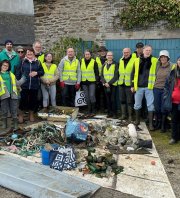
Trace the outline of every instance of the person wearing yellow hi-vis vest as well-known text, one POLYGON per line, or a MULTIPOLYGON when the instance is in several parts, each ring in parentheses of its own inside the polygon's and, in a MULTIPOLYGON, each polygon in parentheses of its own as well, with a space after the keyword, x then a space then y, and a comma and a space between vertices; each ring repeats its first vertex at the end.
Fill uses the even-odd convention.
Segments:
POLYGON ((117 118, 117 112, 116 97, 117 89, 118 71, 118 64, 114 61, 113 60, 113 53, 110 51, 106 54, 107 60, 103 66, 102 70, 101 79, 101 80, 103 84, 106 96, 107 107, 108 109, 108 113, 107 117, 112 117, 117 118))
POLYGON ((76 90, 77 92, 80 88, 81 76, 81 70, 79 60, 76 58, 74 49, 72 48, 68 48, 67 50, 67 54, 60 62, 58 66, 58 68, 60 75, 60 81, 59 85, 61 89, 62 101, 62 105, 64 106, 68 106, 72 107, 75 106, 75 100, 76 90))
MULTIPOLYGON (((100 80, 100 78, 96 83, 96 108, 97 110, 101 110, 101 111, 106 109, 107 108, 105 96, 104 88, 100 80)), ((96 60, 96 61, 98 65, 99 72, 99 76, 100 76, 102 72, 102 68, 104 64, 107 59, 106 58, 107 51, 108 51, 105 46, 100 46, 98 50, 98 55, 95 60, 96 60)))
POLYGON ((33 48, 35 52, 35 57, 39 60, 41 64, 44 63, 45 59, 44 61, 45 56, 42 50, 42 45, 40 41, 35 41, 33 44, 33 48))
POLYGON ((59 78, 59 72, 57 68, 57 65, 53 63, 53 57, 52 53, 46 53, 45 56, 45 61, 42 65, 44 71, 44 75, 41 78, 41 87, 43 98, 43 107, 44 112, 47 112, 47 107, 49 106, 49 102, 51 101, 51 104, 54 108, 56 105, 56 82, 59 78), (49 100, 50 98, 51 100, 49 100))
POLYGON ((128 119, 130 123, 132 120, 133 101, 133 94, 131 91, 131 81, 130 83, 131 78, 131 74, 133 67, 134 63, 134 59, 131 55, 131 49, 129 48, 124 48, 123 51, 123 57, 120 59, 119 64, 119 78, 118 82, 119 88, 121 108, 121 119, 123 120, 127 118, 127 114, 126 113, 128 109, 128 119))
POLYGON ((138 42, 136 45, 136 51, 133 52, 132 55, 133 58, 137 58, 143 55, 143 50, 144 44, 142 42, 138 42))
POLYGON ((18 128, 17 112, 18 110, 18 91, 17 86, 19 86, 23 84, 26 80, 27 79, 23 76, 18 82, 16 79, 15 75, 10 71, 11 69, 10 61, 6 60, 5 60, 0 63, 0 94, 2 117, 2 128, 5 129, 7 128, 7 123, 8 111, 10 111, 13 119, 13 128, 16 129, 18 128))
POLYGON ((136 58, 134 64, 134 69, 133 69, 131 78, 132 80, 131 87, 131 91, 136 93, 135 94, 135 102, 134 107, 136 115, 136 125, 138 126, 140 123, 140 112, 142 105, 142 100, 145 94, 146 103, 147 103, 148 114, 149 124, 149 128, 151 131, 154 130, 153 123, 154 102, 153 88, 154 86, 156 76, 155 71, 156 73, 156 64, 158 60, 158 59, 152 56, 152 47, 149 45, 145 45, 143 51, 143 56, 139 58, 136 58))
POLYGON ((91 53, 89 50, 85 50, 84 54, 84 58, 82 58, 81 63, 81 72, 82 74, 81 85, 85 94, 85 96, 88 108, 88 112, 87 117, 92 117, 95 115, 96 111, 95 107, 96 99, 95 95, 96 83, 99 79, 99 73, 98 66, 96 62, 92 57, 91 53))

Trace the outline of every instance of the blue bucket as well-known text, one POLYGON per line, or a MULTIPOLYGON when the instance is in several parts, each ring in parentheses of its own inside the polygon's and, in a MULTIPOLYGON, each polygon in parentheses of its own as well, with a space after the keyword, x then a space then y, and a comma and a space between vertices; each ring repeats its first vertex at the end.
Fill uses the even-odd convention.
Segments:
MULTIPOLYGON (((49 157, 50 151, 46 150, 43 148, 42 147, 41 152, 42 164, 45 165, 50 165, 49 157)), ((56 148, 60 145, 56 144, 52 144, 50 145, 54 148, 56 148)))
POLYGON ((45 165, 49 165, 49 155, 50 151, 48 151, 43 148, 41 151, 42 164, 45 165))

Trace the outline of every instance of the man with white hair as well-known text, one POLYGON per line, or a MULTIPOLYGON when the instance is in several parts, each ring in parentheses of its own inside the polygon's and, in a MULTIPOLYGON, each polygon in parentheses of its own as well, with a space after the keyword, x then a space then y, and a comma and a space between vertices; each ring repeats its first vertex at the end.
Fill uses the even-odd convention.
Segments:
POLYGON ((76 58, 74 49, 70 47, 70 48, 67 49, 67 54, 60 62, 58 67, 60 75, 60 82, 59 87, 60 85, 62 96, 62 105, 64 106, 68 106, 73 107, 74 105, 76 91, 80 89, 81 75, 81 70, 79 60, 76 58))
POLYGON ((33 50, 34 48, 36 58, 42 63, 40 64, 44 63, 44 54, 42 50, 42 43, 41 42, 37 40, 37 42, 36 40, 33 44, 33 50))
POLYGON ((143 49, 143 56, 135 59, 133 72, 131 77, 132 81, 131 86, 131 91, 136 93, 135 94, 135 102, 134 107, 136 115, 136 125, 140 125, 140 111, 142 107, 142 100, 145 94, 145 97, 147 105, 148 110, 149 126, 150 131, 154 131, 153 123, 154 101, 153 89, 156 77, 156 64, 158 60, 158 59, 152 56, 152 48, 150 45, 146 45, 143 49))

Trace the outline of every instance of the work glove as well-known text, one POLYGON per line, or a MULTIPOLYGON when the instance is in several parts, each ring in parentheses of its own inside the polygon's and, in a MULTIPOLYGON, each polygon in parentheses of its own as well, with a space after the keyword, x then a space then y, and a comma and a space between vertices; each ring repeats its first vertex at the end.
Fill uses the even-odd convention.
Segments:
POLYGON ((76 91, 78 91, 80 88, 80 84, 78 83, 76 83, 75 86, 76 91))
POLYGON ((59 83, 60 88, 64 88, 65 86, 65 85, 64 81, 60 82, 59 83))

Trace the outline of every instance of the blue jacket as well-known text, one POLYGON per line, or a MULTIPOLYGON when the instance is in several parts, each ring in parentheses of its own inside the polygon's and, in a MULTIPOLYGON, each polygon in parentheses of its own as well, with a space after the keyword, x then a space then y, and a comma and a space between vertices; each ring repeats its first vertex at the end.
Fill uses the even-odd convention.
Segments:
POLYGON ((175 69, 172 69, 170 73, 166 80, 164 89, 163 98, 163 109, 168 112, 171 112, 172 110, 172 93, 174 89, 175 81, 175 69))
POLYGON ((40 62, 41 61, 36 60, 31 62, 29 62, 29 60, 25 58, 26 59, 23 59, 21 63, 17 69, 16 72, 16 77, 18 81, 22 76, 25 76, 26 80, 26 82, 20 87, 23 89, 38 89, 40 85, 40 77, 44 75, 44 71, 42 66, 40 62), (35 75, 37 76, 31 77, 29 75, 32 71, 35 71, 39 74, 35 75))

